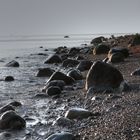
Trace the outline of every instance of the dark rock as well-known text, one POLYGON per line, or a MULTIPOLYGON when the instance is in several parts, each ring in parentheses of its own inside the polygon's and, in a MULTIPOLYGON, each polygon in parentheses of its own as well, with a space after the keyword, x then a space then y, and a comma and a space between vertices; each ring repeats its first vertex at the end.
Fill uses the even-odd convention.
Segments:
POLYGON ((13 105, 11 106, 18 107, 23 105, 21 103, 17 101, 14 101, 8 104, 9 105, 13 105))
MULTIPOLYGON (((33 97, 40 98, 46 98, 48 96, 44 93, 39 93, 37 94, 33 97)), ((46 92, 46 90, 43 91, 46 92)))
POLYGON ((81 108, 74 108, 69 110, 68 110, 65 115, 66 118, 71 119, 78 119, 89 118, 87 117, 92 116, 92 113, 89 111, 85 109, 81 108))
POLYGON ((53 80, 62 80, 67 84, 71 84, 75 82, 75 80, 71 77, 68 76, 61 72, 56 72, 52 74, 52 75, 47 82, 48 83, 53 80))
POLYGON ((71 59, 67 59, 63 61, 62 66, 65 67, 74 67, 78 65, 80 63, 78 62, 80 61, 71 59))
POLYGON ((121 53, 113 53, 113 54, 109 56, 109 58, 108 62, 117 63, 125 61, 124 60, 124 55, 121 53))
POLYGON ((43 46, 38 47, 41 48, 43 48, 43 46))
POLYGON ((66 46, 63 46, 59 47, 54 50, 56 53, 57 54, 68 53, 68 48, 66 46))
POLYGON ((63 127, 72 125, 73 123, 73 121, 67 118, 63 117, 61 117, 57 118, 57 120, 53 123, 56 124, 60 126, 64 126, 63 127))
POLYGON ((62 61, 66 60, 69 56, 68 54, 62 54, 61 57, 62 61))
POLYGON ((46 93, 50 96, 61 94, 61 89, 57 86, 53 86, 49 87, 46 91, 46 93))
POLYGON ((83 60, 78 64, 77 69, 81 71, 89 70, 91 66, 93 63, 93 62, 87 60, 83 60))
POLYGON ((95 38, 91 41, 91 44, 100 44, 101 43, 106 39, 102 36, 95 38))
POLYGON ((122 53, 123 54, 125 58, 129 56, 129 50, 126 48, 114 48, 110 49, 110 51, 108 53, 108 57, 113 54, 116 53, 122 53))
POLYGON ((50 68, 40 68, 36 75, 38 77, 47 77, 51 76, 54 72, 54 70, 50 68))
POLYGON ((77 48, 74 47, 70 49, 68 53, 69 55, 73 56, 77 55, 80 51, 80 50, 81 49, 77 48))
POLYGON ((8 105, 6 105, 0 108, 0 114, 10 110, 14 111, 16 110, 12 107, 14 106, 8 105))
POLYGON ((138 76, 140 76, 140 69, 137 69, 131 73, 131 75, 138 76))
POLYGON ((48 49, 43 50, 46 51, 48 51, 48 49))
POLYGON ((38 53, 37 55, 47 56, 47 54, 43 53, 38 53))
POLYGON ((69 76, 73 78, 75 80, 82 80, 83 78, 83 77, 80 71, 78 70, 70 70, 67 74, 67 76, 69 76))
POLYGON ((74 59, 79 60, 84 60, 84 57, 82 56, 78 56, 74 59))
POLYGON ((18 130, 23 128, 27 125, 26 124, 25 120, 18 115, 13 111, 9 111, 5 112, 1 117, 0 122, 0 129, 14 129, 18 130))
POLYGON ((140 34, 136 34, 132 40, 131 45, 133 46, 140 45, 140 34))
POLYGON ((103 44, 99 44, 101 45, 97 45, 93 50, 93 54, 95 55, 102 54, 107 54, 109 52, 110 48, 109 46, 103 44))
POLYGON ((74 135, 68 132, 63 132, 61 133, 56 133, 48 137, 46 140, 74 140, 74 135))
POLYGON ((19 63, 17 61, 13 60, 14 61, 11 61, 5 65, 8 67, 19 67, 19 63))
POLYGON ((47 59, 44 63, 47 64, 57 63, 61 63, 62 61, 61 57, 59 55, 55 54, 53 55, 47 59))
POLYGON ((91 67, 87 75, 86 80, 86 85, 85 87, 87 91, 90 87, 94 87, 95 89, 99 89, 104 88, 102 89, 118 88, 120 86, 121 82, 125 81, 123 79, 123 78, 122 74, 114 67, 109 64, 99 61, 98 61, 94 63, 91 67))
POLYGON ((12 76, 6 76, 5 79, 5 81, 9 82, 7 81, 11 82, 9 81, 14 81, 14 77, 12 76))

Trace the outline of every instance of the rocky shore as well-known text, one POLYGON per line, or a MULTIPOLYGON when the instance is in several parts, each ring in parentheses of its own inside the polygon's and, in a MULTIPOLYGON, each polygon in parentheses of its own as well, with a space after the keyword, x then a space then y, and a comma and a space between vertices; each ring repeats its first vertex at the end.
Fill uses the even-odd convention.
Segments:
POLYGON ((114 37, 113 35, 109 38, 101 37, 94 38, 90 43, 80 47, 67 48, 66 46, 58 47, 51 52, 42 46, 40 48, 40 52, 24 57, 17 57, 13 60, 5 60, 0 62, 2 64, 0 76, 1 89, 0 120, 0 140, 14 140, 12 139, 21 140, 136 140, 140 139, 140 60, 140 36, 139 34, 114 37))

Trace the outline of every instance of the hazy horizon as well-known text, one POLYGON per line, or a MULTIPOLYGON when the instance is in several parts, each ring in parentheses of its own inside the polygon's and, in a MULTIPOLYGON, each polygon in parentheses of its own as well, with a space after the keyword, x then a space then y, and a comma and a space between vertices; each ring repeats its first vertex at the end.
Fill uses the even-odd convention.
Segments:
POLYGON ((0 0, 0 36, 13 36, 24 35, 28 36, 33 35, 52 35, 59 34, 57 35, 66 34, 93 34, 126 33, 139 33, 140 31, 139 25, 140 25, 139 15, 140 11, 139 7, 140 1, 138 0, 116 0, 118 1, 112 0, 23 0, 0 0))

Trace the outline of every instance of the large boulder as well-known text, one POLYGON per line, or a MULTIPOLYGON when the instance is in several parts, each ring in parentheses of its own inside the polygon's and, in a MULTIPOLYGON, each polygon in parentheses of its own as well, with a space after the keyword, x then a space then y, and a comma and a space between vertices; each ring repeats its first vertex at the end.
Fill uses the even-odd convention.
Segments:
POLYGON ((114 53, 110 55, 108 59, 109 59, 108 62, 115 63, 123 62, 124 60, 124 55, 121 53, 114 53))
POLYGON ((6 64, 7 67, 19 67, 19 63, 17 61, 13 60, 6 64))
POLYGON ((78 70, 70 70, 67 74, 67 76, 69 76, 76 80, 82 80, 83 78, 83 77, 80 71, 78 70))
POLYGON ((70 56, 74 56, 78 54, 80 51, 80 50, 81 49, 77 48, 74 47, 70 49, 68 53, 70 56))
POLYGON ((66 84, 70 84, 74 83, 75 80, 71 77, 64 74, 65 73, 59 72, 54 72, 47 82, 48 83, 53 80, 63 80, 66 84))
POLYGON ((78 65, 79 63, 79 61, 77 60, 71 59, 67 59, 63 61, 62 66, 65 67, 74 67, 78 65))
POLYGON ((40 68, 36 75, 38 77, 48 77, 52 75, 54 71, 53 69, 49 68, 40 68))
POLYGON ((60 63, 62 62, 62 60, 60 56, 56 54, 55 54, 51 56, 43 63, 47 64, 60 63))
POLYGON ((103 54, 107 54, 109 52, 110 48, 108 45, 100 44, 96 46, 93 50, 93 54, 96 55, 103 54))
POLYGON ((94 63, 91 67, 87 75, 86 79, 86 83, 85 87, 87 91, 90 87, 94 87, 96 89, 101 89, 101 88, 105 89, 114 88, 118 88, 123 80, 123 76, 122 76, 121 72, 114 67, 109 64, 99 61, 98 61, 94 63))
POLYGON ((91 66, 91 65, 94 63, 88 60, 83 60, 78 64, 77 69, 81 71, 81 72, 84 71, 89 70, 91 66))
POLYGON ((101 43, 106 39, 102 36, 95 38, 91 41, 91 44, 100 44, 101 43))
POLYGON ((13 111, 9 111, 5 112, 1 117, 0 122, 0 129, 14 129, 18 130, 24 128, 26 125, 26 123, 24 119, 18 115, 13 111))

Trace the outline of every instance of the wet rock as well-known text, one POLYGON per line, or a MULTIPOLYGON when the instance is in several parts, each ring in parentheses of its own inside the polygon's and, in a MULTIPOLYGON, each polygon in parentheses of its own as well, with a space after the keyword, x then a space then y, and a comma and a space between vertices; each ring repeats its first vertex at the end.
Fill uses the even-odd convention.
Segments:
POLYGON ((53 69, 49 68, 40 68, 36 75, 38 77, 48 77, 52 75, 54 71, 53 69))
POLYGON ((66 60, 69 56, 68 54, 62 54, 61 57, 62 61, 66 60))
POLYGON ((74 59, 79 60, 84 60, 84 57, 82 56, 78 56, 74 59))
POLYGON ((61 94, 61 89, 57 86, 53 86, 49 87, 46 91, 46 93, 50 96, 61 94))
POLYGON ((72 59, 67 59, 63 61, 62 66, 65 67, 74 67, 78 65, 79 63, 79 61, 72 59))
POLYGON ((36 55, 47 56, 47 54, 43 53, 39 53, 36 55))
POLYGON ((0 129, 14 129, 18 130, 23 128, 27 125, 26 124, 25 120, 18 115, 13 111, 9 111, 5 112, 1 117, 0 122, 0 129))
POLYGON ((71 77, 68 76, 61 72, 56 72, 52 74, 52 75, 47 82, 48 83, 53 80, 62 80, 67 84, 71 84, 75 82, 75 80, 71 77))
POLYGON ((122 48, 118 47, 120 48, 114 48, 110 49, 110 51, 108 53, 108 57, 113 54, 116 53, 122 53, 123 54, 125 58, 129 56, 129 50, 126 48, 122 48))
POLYGON ((4 132, 0 133, 0 140, 9 140, 7 139, 11 138, 12 134, 9 132, 4 132))
POLYGON ((59 126, 63 126, 63 127, 72 125, 73 123, 73 121, 67 118, 63 117, 58 117, 60 118, 56 118, 58 119, 53 123, 56 124, 59 126))
POLYGON ((99 89, 104 88, 102 89, 118 88, 123 80, 123 77, 120 71, 119 71, 114 67, 109 64, 99 61, 98 61, 94 63, 91 67, 87 75, 86 79, 86 83, 85 87, 87 91, 90 87, 96 88, 94 89, 99 89))
POLYGON ((47 59, 44 63, 47 64, 57 63, 61 63, 62 61, 61 57, 59 55, 55 54, 53 55, 47 59))
POLYGON ((6 76, 5 79, 5 81, 10 82, 10 81, 14 81, 14 77, 12 76, 6 76))
POLYGON ((13 105, 11 106, 18 107, 23 105, 21 103, 17 101, 14 101, 8 104, 9 105, 13 105))
POLYGON ((110 48, 109 46, 102 44, 101 44, 97 46, 93 49, 93 54, 96 55, 103 54, 107 54, 109 52, 110 48))
POLYGON ((17 61, 13 60, 6 64, 7 67, 19 67, 19 63, 17 61))
POLYGON ((133 75, 136 76, 140 76, 140 69, 137 69, 131 73, 132 77, 133 75))
POLYGON ((0 108, 0 114, 4 113, 5 112, 10 110, 14 111, 16 110, 12 107, 14 106, 8 105, 6 105, 0 108))
POLYGON ((54 50, 56 53, 57 54, 68 53, 68 48, 65 46, 61 46, 59 47, 54 50))
POLYGON ((56 133, 48 137, 46 140, 74 140, 74 135, 68 132, 63 132, 61 133, 56 133))
POLYGON ((92 112, 89 111, 85 109, 81 108, 74 108, 69 110, 68 110, 65 115, 66 118, 71 119, 78 119, 89 118, 87 117, 92 116, 92 112))
POLYGON ((108 62, 117 63, 125 61, 124 60, 124 55, 121 53, 113 53, 113 54, 109 56, 109 58, 108 62))
POLYGON ((93 62, 87 60, 83 60, 78 64, 77 69, 81 71, 89 70, 91 66, 93 63, 93 62))
POLYGON ((75 80, 82 80, 83 78, 83 77, 80 71, 78 70, 70 70, 67 74, 67 76, 69 76, 73 78, 75 80))
POLYGON ((77 48, 74 47, 70 49, 68 53, 70 56, 74 56, 78 54, 80 50, 81 49, 77 48))
POLYGON ((101 43, 106 39, 102 36, 95 38, 91 41, 91 44, 100 44, 101 43))

